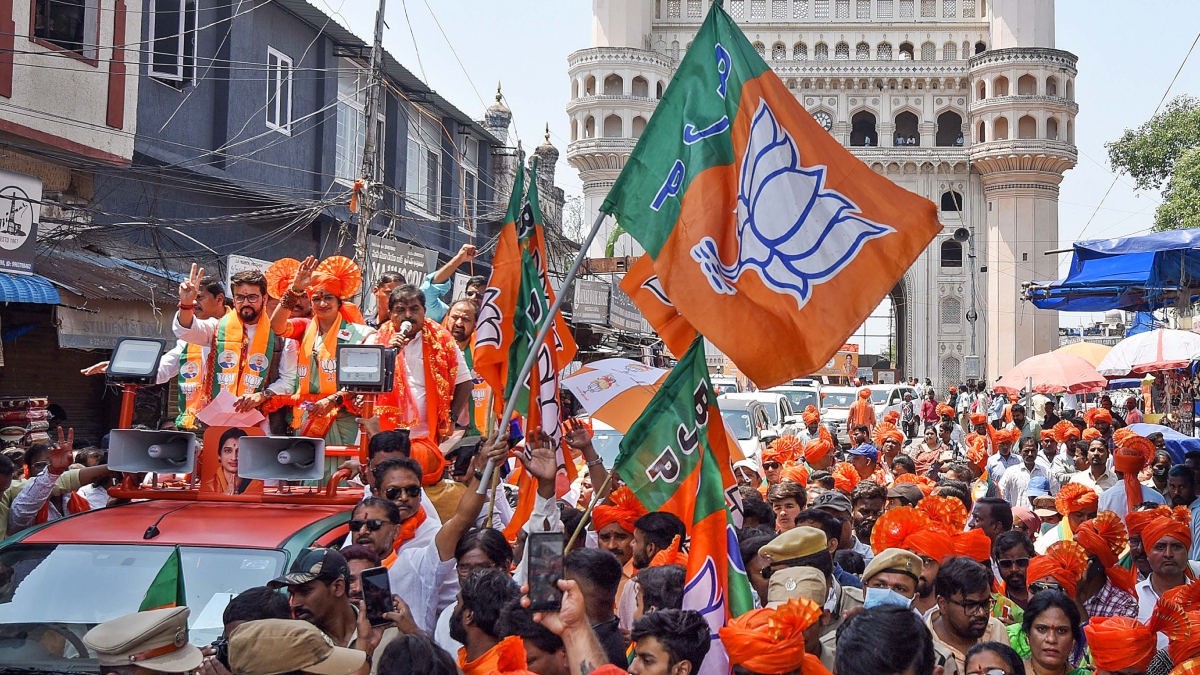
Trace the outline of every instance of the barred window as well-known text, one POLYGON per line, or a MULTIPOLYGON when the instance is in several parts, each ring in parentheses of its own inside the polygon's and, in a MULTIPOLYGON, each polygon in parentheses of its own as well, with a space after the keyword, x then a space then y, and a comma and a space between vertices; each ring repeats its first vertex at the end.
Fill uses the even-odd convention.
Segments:
POLYGON ((806 44, 802 42, 794 44, 793 51, 793 60, 798 61, 808 61, 808 48, 806 44))
POLYGON ((702 0, 688 0, 688 18, 701 18, 703 10, 702 0))
POLYGON ((962 15, 965 18, 975 18, 975 0, 963 0, 962 15))
POLYGON ((751 0, 751 19, 766 19, 766 0, 751 0))
POLYGON ((870 0, 857 0, 856 11, 856 19, 870 19, 870 0))
POLYGON ((793 18, 800 19, 806 19, 809 15, 809 0, 793 0, 793 18))
POLYGON ((842 42, 836 45, 835 50, 835 60, 849 60, 849 44, 842 42))
POLYGON ((772 0, 772 19, 786 19, 787 15, 787 0, 772 0))
POLYGON ((829 61, 828 46, 824 43, 818 43, 814 49, 814 60, 819 61, 829 61))
POLYGON ((841 19, 848 19, 850 15, 850 0, 836 0, 836 18, 841 19))
POLYGON ((962 43, 961 52, 963 60, 970 58, 971 54, 971 49, 970 44, 967 40, 962 43))
POLYGON ((814 13, 814 19, 829 19, 829 4, 830 0, 815 0, 814 13))
POLYGON ((936 0, 921 0, 921 17, 925 18, 934 17, 936 16, 936 0))
POLYGON ((864 42, 860 42, 856 47, 856 60, 870 60, 870 47, 868 43, 864 42))
POLYGON ((892 60, 892 44, 885 42, 878 44, 877 51, 877 60, 884 61, 888 61, 892 60))
POLYGON ((681 0, 668 0, 668 18, 681 18, 681 0))
POLYGON ((772 48, 772 60, 778 61, 782 61, 786 59, 786 46, 782 43, 775 43, 772 48))
POLYGON ((943 0, 943 18, 949 18, 957 16, 957 0, 943 0))
POLYGON ((753 47, 760 57, 765 58, 765 45, 760 42, 753 43, 753 47))
POLYGON ((957 60, 957 45, 952 42, 947 42, 943 48, 943 61, 950 61, 957 60))
POLYGON ((899 10, 899 14, 900 18, 910 18, 914 16, 914 0, 899 0, 900 5, 899 10))
POLYGON ((944 386, 951 386, 951 383, 959 383, 961 380, 961 365, 958 359, 949 355, 942 361, 940 370, 941 374, 942 382, 944 386))
POLYGON ((745 0, 730 0, 729 5, 729 12, 731 17, 735 19, 739 19, 744 17, 744 11, 745 0))
POLYGON ((936 45, 931 42, 926 42, 922 44, 920 55, 921 60, 936 60, 936 45))
POLYGON ((876 16, 880 19, 889 19, 893 17, 894 0, 877 0, 876 16))
POLYGON ((961 301, 955 297, 948 297, 943 299, 940 305, 939 316, 941 325, 951 326, 960 324, 962 315, 961 306, 961 301))

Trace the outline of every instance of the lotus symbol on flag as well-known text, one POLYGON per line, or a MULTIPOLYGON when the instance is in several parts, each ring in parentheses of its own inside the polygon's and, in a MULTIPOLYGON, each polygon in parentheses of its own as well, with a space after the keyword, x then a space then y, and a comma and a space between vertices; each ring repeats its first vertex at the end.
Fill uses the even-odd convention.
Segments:
POLYGON ((738 291, 733 285, 746 270, 754 270, 769 289, 792 295, 801 310, 810 298, 813 285, 830 280, 853 261, 866 242, 896 232, 893 228, 860 217, 858 207, 843 195, 825 186, 826 166, 801 166, 799 152, 791 134, 780 126, 767 103, 761 100, 753 118, 740 172, 737 208, 737 258, 730 266, 723 263, 715 241, 710 237, 703 237, 690 251, 692 258, 699 263, 712 288, 719 293, 733 295, 738 291))

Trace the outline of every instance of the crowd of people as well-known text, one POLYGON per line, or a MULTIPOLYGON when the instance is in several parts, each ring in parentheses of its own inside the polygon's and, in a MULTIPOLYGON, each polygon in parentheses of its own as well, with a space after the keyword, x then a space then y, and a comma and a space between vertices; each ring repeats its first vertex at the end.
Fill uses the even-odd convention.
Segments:
MULTIPOLYGON (((965 673, 980 675, 1152 674, 1200 672, 1200 592, 1196 526, 1199 452, 1176 466, 1160 435, 1138 436, 1104 405, 1077 414, 1052 402, 1035 416, 1006 396, 999 406, 982 388, 915 403, 876 421, 866 394, 854 415, 849 448, 836 443, 813 406, 802 412, 802 424, 754 456, 735 462, 738 554, 757 608, 727 620, 684 607, 690 565, 688 527, 670 512, 650 512, 604 468, 586 426, 568 419, 560 442, 540 432, 511 444, 506 433, 488 438, 469 462, 457 463, 436 445, 454 429, 471 429, 471 347, 480 283, 454 303, 386 274, 374 289, 381 308, 369 322, 346 300, 358 291, 362 276, 346 259, 306 260, 233 276, 231 307, 221 283, 196 269, 181 286, 175 356, 164 360, 159 379, 180 382, 179 429, 198 429, 197 412, 224 389, 238 398, 238 408, 264 412, 263 428, 344 443, 361 429, 369 437, 367 464, 349 463, 364 496, 350 511, 348 535, 337 547, 305 549, 270 585, 243 590, 224 607, 222 639, 198 647, 186 643, 187 606, 152 610, 101 623, 83 638, 106 674, 197 673, 204 675, 361 674, 688 675, 727 663, 739 675, 843 675, 965 673), (373 342, 399 347, 396 388, 364 419, 355 397, 335 387, 330 360, 335 344, 373 342), (529 610, 526 538, 534 532, 559 532, 564 542, 560 610, 529 610), (517 505, 478 492, 485 462, 518 466, 535 486, 517 505), (394 610, 373 626, 364 603, 363 570, 386 567, 394 610), (579 467, 577 482, 563 486, 560 455, 579 467)), ((106 503, 102 482, 111 477, 100 450, 76 449, 72 433, 58 429, 58 442, 27 449, 21 473, 8 457, 0 457, 0 522, 9 532, 106 503)), ((237 492, 241 481, 229 480, 213 489, 237 492)), ((444 268, 426 282, 446 282, 444 268)))

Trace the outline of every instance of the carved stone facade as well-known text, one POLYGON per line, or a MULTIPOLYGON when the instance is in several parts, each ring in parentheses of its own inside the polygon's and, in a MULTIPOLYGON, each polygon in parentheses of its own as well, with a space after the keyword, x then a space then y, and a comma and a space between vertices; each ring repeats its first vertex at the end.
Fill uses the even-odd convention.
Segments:
MULTIPOLYGON (((1057 347, 1057 314, 1034 309, 1018 300, 1022 282, 1057 277, 1056 259, 1043 253, 1058 246, 1057 197, 1062 174, 1077 163, 1074 142, 1076 56, 1054 48, 1054 0, 726 0, 724 4, 754 46, 807 110, 860 159, 901 186, 936 202, 944 229, 892 292, 896 313, 897 364, 904 376, 930 377, 941 390, 966 379, 967 355, 980 355, 983 375, 992 381, 1022 359, 1057 347), (966 316, 973 306, 980 316, 973 329, 966 316), (965 227, 969 242, 955 241, 954 231, 965 227), (971 264, 977 269, 972 304, 971 264)), ((709 0, 594 0, 593 46, 569 56, 571 140, 566 157, 584 181, 585 219, 593 219, 675 69, 711 4, 709 0)), ((617 256, 641 251, 625 234, 614 242, 617 256)), ((589 251, 602 256, 607 237, 589 251)))

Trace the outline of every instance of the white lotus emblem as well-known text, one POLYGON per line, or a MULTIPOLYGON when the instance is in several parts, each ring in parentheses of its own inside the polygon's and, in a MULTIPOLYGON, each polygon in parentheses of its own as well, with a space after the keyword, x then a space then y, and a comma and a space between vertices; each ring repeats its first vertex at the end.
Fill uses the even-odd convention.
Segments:
POLYGON ((730 266, 722 263, 715 241, 709 237, 702 238, 690 251, 692 258, 698 262, 713 289, 722 294, 737 294, 733 285, 747 269, 756 271, 766 286, 778 292, 793 295, 800 309, 810 300, 813 285, 830 280, 854 260, 866 242, 896 232, 892 227, 872 222, 860 216, 858 207, 843 195, 825 187, 826 166, 801 167, 799 152, 789 132, 781 128, 766 102, 761 100, 753 119, 740 173, 737 209, 739 246, 737 258, 730 266))

